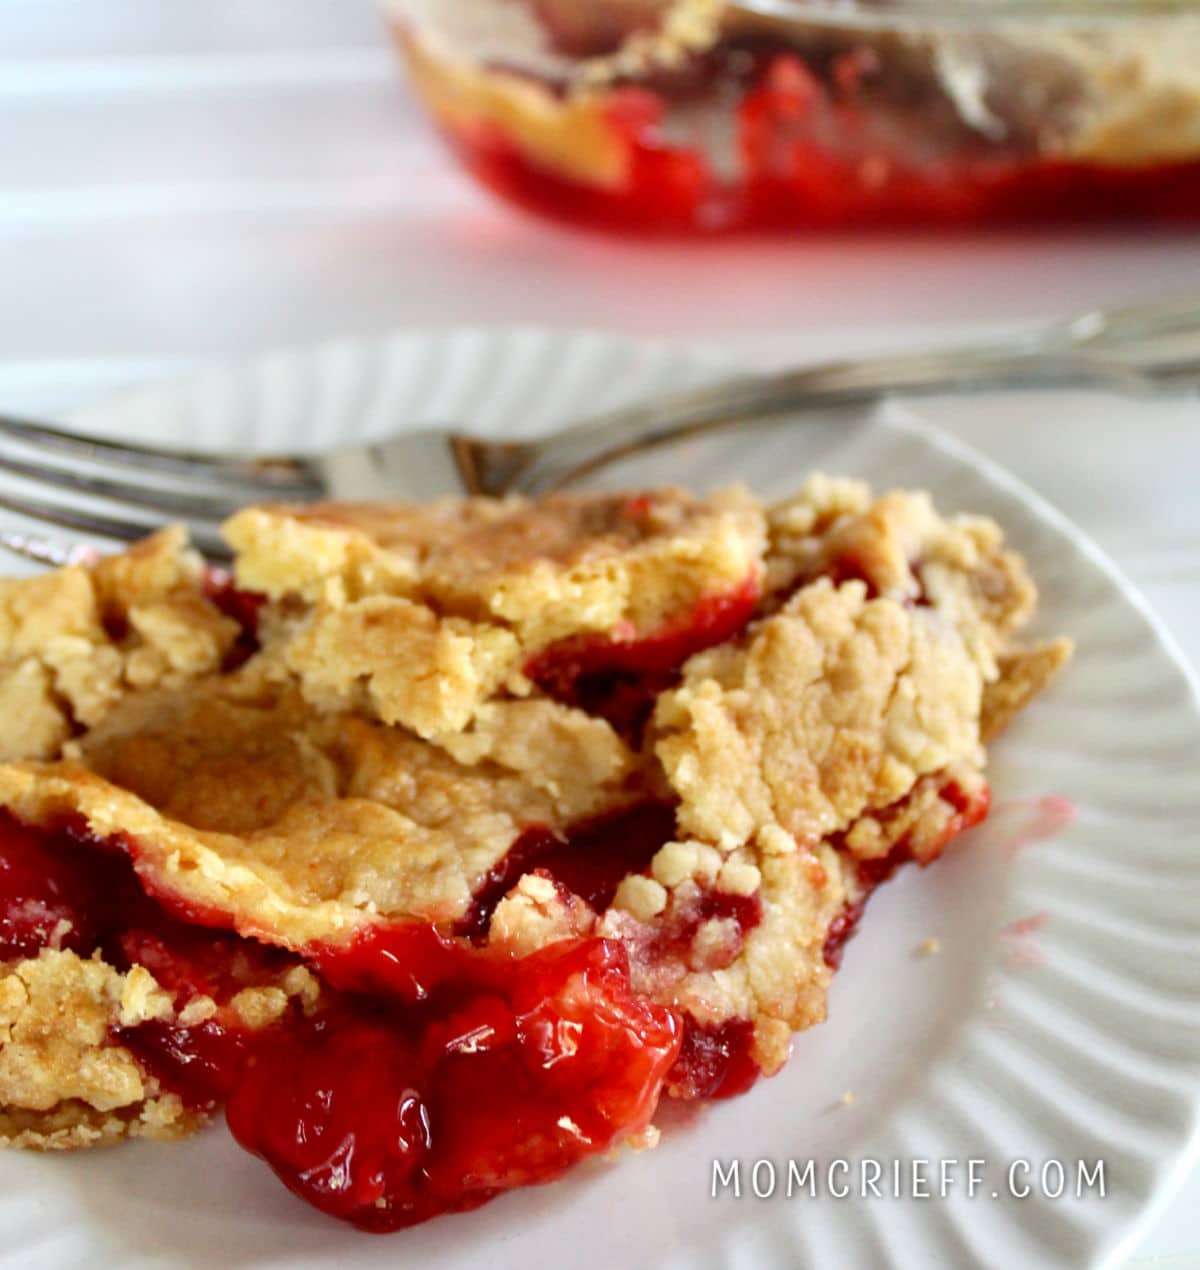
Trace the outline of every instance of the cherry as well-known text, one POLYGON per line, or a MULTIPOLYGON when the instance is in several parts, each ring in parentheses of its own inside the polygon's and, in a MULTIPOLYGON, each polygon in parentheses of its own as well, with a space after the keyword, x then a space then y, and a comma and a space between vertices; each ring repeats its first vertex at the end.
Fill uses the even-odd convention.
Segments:
POLYGON ((724 641, 741 631, 748 624, 761 591, 757 573, 729 592, 701 597, 687 613, 671 619, 655 630, 619 638, 604 634, 574 636, 551 645, 530 660, 525 672, 543 687, 566 694, 580 677, 597 673, 620 670, 641 673, 669 672, 678 669, 692 654, 724 641))
POLYGON ((89 880, 79 862, 53 848, 42 834, 19 824, 12 817, 0 814, 0 959, 35 957, 42 947, 55 947, 88 954, 95 945, 98 931, 89 908, 89 880))
POLYGON ((325 1213, 369 1227, 393 1229, 430 1215, 415 1182, 431 1146, 429 1112, 422 1094, 424 1075, 417 1054, 402 1027, 347 1006, 333 1009, 279 1037, 249 1061, 227 1104, 227 1121, 236 1140, 248 1150, 264 1158, 289 1189, 325 1213))
POLYGON ((668 1089, 672 1097, 686 1101, 727 1098, 744 1092, 754 1084, 761 1073, 752 1056, 753 1025, 749 1020, 737 1019, 718 1025, 703 1025, 689 1018, 678 1060, 671 1072, 668 1089))
POLYGON ((168 1089, 177 1094, 187 1107, 211 1109, 234 1088, 254 1042, 249 1032, 216 1019, 210 1019, 186 1028, 157 1020, 147 1021, 135 1027, 114 1029, 114 1039, 134 1053, 143 1067, 168 1089))
POLYGON ((327 1011, 280 1034, 249 1056, 227 1104, 227 1120, 238 1143, 265 1159, 289 1189, 318 1208, 370 1230, 393 1230, 442 1212, 474 1207, 506 1188, 551 1180, 577 1161, 605 1150, 648 1123, 682 1039, 676 1014, 637 997, 629 987, 625 952, 611 941, 587 940, 557 943, 525 959, 504 984, 460 989, 447 1005, 394 1010, 383 1002, 343 997, 327 1011))

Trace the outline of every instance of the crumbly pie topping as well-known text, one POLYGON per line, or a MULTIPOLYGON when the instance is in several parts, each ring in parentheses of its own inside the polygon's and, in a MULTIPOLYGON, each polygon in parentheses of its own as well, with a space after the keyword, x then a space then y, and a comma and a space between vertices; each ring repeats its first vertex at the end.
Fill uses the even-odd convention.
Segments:
POLYGON ((1033 585, 990 521, 939 516, 926 497, 815 477, 791 500, 765 508, 741 490, 700 498, 676 490, 405 507, 338 505, 247 510, 229 524, 237 586, 214 576, 171 530, 116 557, 0 589, 0 745, 0 1088, 0 1135, 14 1145, 62 1146, 192 1131, 222 1101, 237 1139, 267 1159, 288 1185, 330 1213, 382 1230, 481 1201, 496 1190, 545 1178, 621 1142, 649 1142, 658 1098, 728 1097, 784 1063, 793 1032, 822 1020, 830 975, 870 891, 905 859, 926 863, 987 811, 984 743, 1036 694, 1070 653, 1065 642, 1024 647, 1016 636, 1034 608, 1033 585), (320 1171, 336 1141, 367 1163, 337 1184, 320 1171), (309 1084, 329 1090, 325 1118, 291 1125, 309 1084), (393 1087, 397 1121, 362 1118, 393 1087), (485 1082, 505 1090, 505 1108, 475 1106, 485 1082), (367 1047, 374 1057, 350 1078, 343 1054, 367 1047))
POLYGON ((500 625, 514 633, 527 655, 556 640, 592 632, 649 631, 705 596, 742 583, 760 558, 765 529, 762 511, 746 493, 734 489, 703 500, 675 488, 638 495, 553 495, 535 504, 521 498, 448 500, 417 506, 318 504, 301 509, 252 509, 233 518, 226 531, 237 556, 238 583, 277 600, 294 596, 323 610, 384 592, 425 602, 445 616, 500 625))
POLYGON ((123 554, 31 579, 0 580, 0 758, 54 758, 77 728, 98 725, 126 695, 162 684, 179 684, 219 669, 240 630, 203 592, 201 558, 186 548, 182 529, 159 532, 123 554))
POLYGON ((905 795, 921 776, 945 767, 953 759, 975 755, 983 678, 959 632, 934 609, 907 607, 890 598, 867 600, 865 584, 856 580, 837 587, 823 579, 801 589, 780 611, 756 628, 744 649, 725 644, 688 662, 681 685, 660 697, 653 721, 654 748, 680 801, 679 820, 684 830, 723 847, 734 847, 775 826, 802 843, 815 843, 845 828, 869 808, 889 805, 905 795))
MULTIPOLYGON (((126 977, 100 961, 82 960, 74 952, 45 950, 38 957, 9 966, 0 981, 0 1084, 5 1092, 6 1109, 27 1113, 53 1112, 65 1101, 97 1113, 81 1126, 84 1142, 93 1133, 105 1134, 106 1119, 123 1110, 143 1107, 148 1098, 147 1083, 130 1052, 109 1043, 109 1028, 120 1021, 131 1025, 167 1014, 171 1005, 145 969, 135 966, 126 977)), ((170 1115, 159 1116, 158 1124, 170 1124, 170 1115)))

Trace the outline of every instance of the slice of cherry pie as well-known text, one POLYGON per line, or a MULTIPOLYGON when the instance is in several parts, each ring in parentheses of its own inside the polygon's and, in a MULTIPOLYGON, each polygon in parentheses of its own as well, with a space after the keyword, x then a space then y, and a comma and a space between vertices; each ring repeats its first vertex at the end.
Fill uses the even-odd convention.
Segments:
POLYGON ((1035 695, 1070 654, 1067 643, 1017 643, 1034 605, 1034 587, 990 520, 939 517, 927 497, 814 476, 794 498, 767 508, 740 490, 699 498, 678 490, 514 500, 248 509, 226 526, 237 559, 232 577, 207 568, 174 529, 120 555, 0 587, 0 1133, 9 1146, 64 1148, 191 1133, 223 1105, 233 1135, 312 1205, 371 1230, 391 1230, 543 1180, 617 1145, 652 1146, 661 1100, 726 1098, 783 1065, 794 1033, 824 1019, 827 985, 871 890, 907 859, 926 864, 988 810, 983 743, 1035 695))

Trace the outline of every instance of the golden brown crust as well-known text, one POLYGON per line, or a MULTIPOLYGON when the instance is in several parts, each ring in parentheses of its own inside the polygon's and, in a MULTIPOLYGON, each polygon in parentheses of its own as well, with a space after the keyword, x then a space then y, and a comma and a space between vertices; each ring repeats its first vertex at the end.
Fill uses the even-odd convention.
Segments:
POLYGON ((473 623, 459 618, 439 618, 431 609, 399 597, 379 596, 356 601, 339 608, 321 606, 303 625, 297 636, 286 644, 282 654, 287 670, 296 676, 306 699, 324 713, 356 709, 371 713, 387 724, 402 724, 426 739, 465 729, 481 706, 506 682, 516 680, 521 651, 514 635, 506 629, 473 623))
POLYGON ((410 729, 425 739, 441 740, 466 730, 483 704, 499 695, 525 696, 532 690, 522 671, 533 657, 560 640, 591 636, 628 641, 681 620, 703 599, 735 592, 757 580, 765 535, 764 515, 747 494, 733 490, 703 500, 670 488, 645 495, 563 495, 532 503, 526 500, 448 499, 418 507, 320 503, 303 509, 250 509, 233 518, 225 530, 237 552, 238 581, 270 599, 259 621, 279 676, 297 678, 306 700, 324 712, 355 710, 410 729))
POLYGON ((919 777, 959 759, 977 759, 982 677, 958 630, 926 609, 908 607, 887 598, 867 600, 865 584, 855 581, 836 588, 824 579, 800 589, 781 611, 755 627, 744 648, 728 644, 689 661, 680 687, 659 699, 653 727, 654 748, 681 803, 679 819, 685 831, 720 845, 738 845, 773 824, 800 840, 812 844, 844 829, 870 808, 887 806, 905 796, 919 777))
POLYGON ((184 531, 175 528, 152 536, 122 554, 25 580, 0 580, 0 707, 0 758, 52 758, 77 727, 96 726, 127 694, 162 684, 179 684, 217 671, 237 636, 239 628, 200 593, 201 559, 186 549, 184 531))
POLYGON ((39 957, 9 964, 0 971, 0 1139, 1 1145, 62 1149, 102 1144, 124 1136, 181 1137, 193 1131, 204 1118, 187 1112, 175 1096, 163 1093, 142 1073, 131 1052, 111 1040, 110 1027, 171 1016, 171 1001, 145 969, 136 966, 125 976, 98 960, 81 960, 75 953, 44 950, 39 957))
POLYGON ((772 590, 782 594, 821 576, 862 579, 874 596, 931 606, 955 624, 989 680, 995 674, 992 659, 997 649, 1029 620, 1036 602, 1036 591, 1020 557, 1004 548, 1000 527, 986 517, 941 517, 924 492, 892 491, 874 499, 864 484, 815 476, 793 498, 769 508, 768 579, 772 590))
POLYGON ((1044 690, 1061 669, 1069 662, 1073 652, 1071 640, 1061 638, 1030 646, 1006 649, 998 656, 998 677, 985 688, 981 711, 981 734, 984 741, 989 742, 1002 732, 1017 714, 1044 690))
POLYGON ((225 530, 236 551, 239 582, 276 600, 292 597, 336 607, 381 592, 420 600, 441 615, 500 625, 514 631, 528 654, 556 640, 588 632, 607 632, 626 624, 636 631, 649 631, 705 596, 741 586, 756 568, 764 538, 763 516, 750 496, 734 490, 703 500, 679 490, 663 489, 648 495, 555 495, 535 504, 524 500, 444 500, 419 507, 321 503, 302 509, 254 509, 235 516, 225 530))

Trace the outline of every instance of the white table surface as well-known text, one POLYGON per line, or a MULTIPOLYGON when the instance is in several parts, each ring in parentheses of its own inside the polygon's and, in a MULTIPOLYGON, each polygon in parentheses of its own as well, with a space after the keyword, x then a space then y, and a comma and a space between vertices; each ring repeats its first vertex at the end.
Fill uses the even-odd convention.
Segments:
MULTIPOLYGON (((1144 232, 836 237, 735 244, 662 245, 610 240, 549 227, 495 204, 458 173, 423 126, 395 71, 382 25, 368 0, 5 0, 0 6, 0 402, 9 409, 53 414, 123 385, 176 372, 213 357, 353 332, 408 325, 522 321, 594 327, 699 342, 765 366, 814 349, 842 350, 879 341, 879 329, 1014 318, 1200 288, 1200 235, 1144 232)), ((985 409, 942 409, 942 420, 1051 497, 1101 542, 1140 584, 1195 664, 1200 665, 1200 406, 1182 403, 1147 434, 1132 435, 1082 411, 1029 428, 1004 427, 985 409)), ((1200 1173, 1148 1235, 1133 1265, 1200 1268, 1200 1173)))

